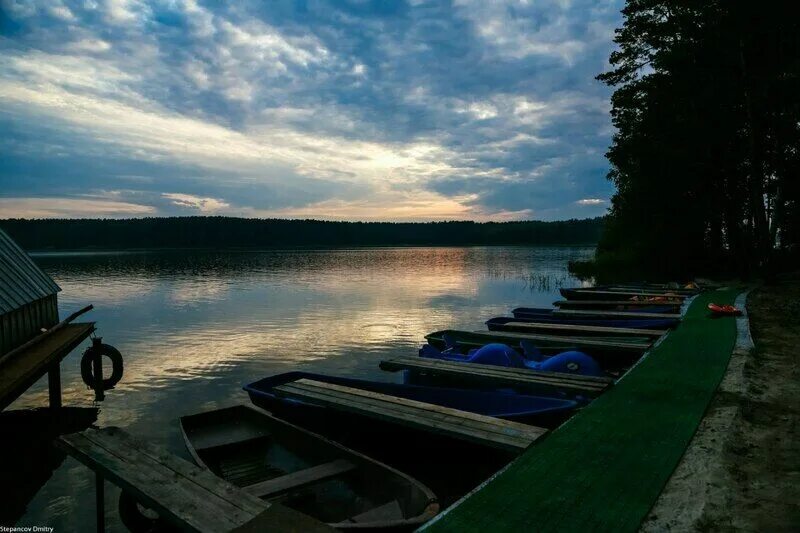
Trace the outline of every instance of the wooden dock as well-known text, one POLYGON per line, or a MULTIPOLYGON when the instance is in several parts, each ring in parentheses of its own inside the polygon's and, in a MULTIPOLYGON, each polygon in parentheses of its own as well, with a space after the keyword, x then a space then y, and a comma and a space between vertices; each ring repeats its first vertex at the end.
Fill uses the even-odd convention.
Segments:
POLYGON ((617 311, 612 311, 596 310, 592 311, 586 310, 576 310, 558 309, 553 311, 554 315, 561 316, 598 317, 627 318, 644 319, 650 318, 655 319, 681 319, 681 313, 657 313, 639 312, 617 311))
POLYGON ((480 330, 476 330, 469 333, 479 339, 483 339, 484 344, 494 342, 501 342, 505 339, 555 342, 567 344, 582 348, 595 348, 610 349, 615 351, 634 352, 642 352, 647 350, 653 343, 649 341, 643 342, 635 340, 615 341, 598 338, 575 336, 567 336, 551 335, 531 333, 500 332, 480 330))
POLYGON ((494 324, 493 327, 499 331, 540 331, 549 332, 554 335, 558 335, 563 334, 567 335, 571 333, 582 335, 596 335, 601 336, 605 335, 616 336, 632 336, 661 337, 670 330, 643 329, 599 326, 590 326, 566 324, 534 322, 523 320, 517 321, 510 321, 504 324, 494 324))
POLYGON ((0 358, 0 410, 4 409, 45 374, 48 373, 50 407, 61 407, 60 361, 93 332, 95 328, 94 322, 68 324, 37 342, 0 358))
POLYGON ((510 387, 525 390, 545 390, 592 396, 597 396, 613 383, 613 378, 586 376, 564 373, 531 370, 470 363, 463 363, 417 357, 401 357, 380 362, 380 368, 387 371, 409 370, 435 376, 489 386, 510 387))
POLYGON ((151 444, 132 437, 119 428, 110 427, 102 429, 91 429, 61 437, 57 443, 59 447, 97 473, 97 524, 99 532, 104 530, 104 479, 108 479, 143 505, 157 512, 160 518, 178 530, 200 532, 257 531, 295 532, 299 531, 330 532, 331 528, 307 516, 280 505, 264 501, 251 494, 228 483, 206 470, 191 464, 151 444))
POLYGON ((302 379, 274 388, 275 393, 280 396, 304 400, 321 406, 406 426, 517 453, 521 452, 545 433, 546 429, 417 401, 386 395, 365 390, 306 379, 302 379))

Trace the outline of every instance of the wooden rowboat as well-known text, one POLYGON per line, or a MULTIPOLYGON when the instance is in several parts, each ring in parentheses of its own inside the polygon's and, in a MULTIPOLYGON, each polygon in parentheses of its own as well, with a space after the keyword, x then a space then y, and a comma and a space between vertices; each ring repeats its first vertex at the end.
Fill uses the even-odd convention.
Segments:
POLYGON ((246 405, 226 408, 182 417, 180 423, 187 448, 197 464, 210 470, 218 476, 266 500, 274 501, 325 522, 338 529, 373 530, 395 529, 412 530, 438 514, 439 505, 433 493, 424 485, 399 471, 348 448, 246 405))

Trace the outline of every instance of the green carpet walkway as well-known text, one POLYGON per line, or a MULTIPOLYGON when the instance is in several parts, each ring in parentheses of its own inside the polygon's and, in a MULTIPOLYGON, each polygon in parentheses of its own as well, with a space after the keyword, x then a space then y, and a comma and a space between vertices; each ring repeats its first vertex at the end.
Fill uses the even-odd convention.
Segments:
POLYGON ((542 441, 529 449, 503 472, 459 505, 427 527, 425 531, 491 531, 495 533, 501 531, 636 531, 659 495, 682 456, 698 426, 726 370, 736 339, 736 320, 731 317, 711 319, 707 310, 707 303, 733 304, 739 289, 727 289, 699 295, 692 303, 681 325, 615 386, 542 441))

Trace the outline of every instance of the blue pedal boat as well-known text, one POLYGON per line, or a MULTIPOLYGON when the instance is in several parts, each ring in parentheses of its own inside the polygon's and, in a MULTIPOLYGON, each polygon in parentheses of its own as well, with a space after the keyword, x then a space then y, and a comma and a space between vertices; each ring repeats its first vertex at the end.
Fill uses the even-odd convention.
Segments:
POLYGON ((581 403, 574 400, 515 393, 511 391, 497 391, 462 389, 380 382, 295 371, 276 375, 259 380, 244 387, 254 404, 282 416, 293 418, 324 417, 331 415, 329 410, 310 401, 280 397, 274 390, 278 386, 302 379, 307 379, 369 391, 514 421, 548 427, 556 425, 569 416, 581 403))

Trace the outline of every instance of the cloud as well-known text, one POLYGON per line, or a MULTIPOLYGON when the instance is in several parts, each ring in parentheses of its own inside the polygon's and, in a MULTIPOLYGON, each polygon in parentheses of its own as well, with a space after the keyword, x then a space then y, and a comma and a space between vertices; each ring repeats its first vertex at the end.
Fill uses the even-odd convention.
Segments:
POLYGON ((605 67, 622 1, 456 1, 454 9, 435 2, 360 3, 326 0, 302 5, 288 2, 199 3, 193 0, 156 1, 110 0, 93 2, 12 2, 7 14, 14 30, 0 41, 0 126, 10 134, 0 140, 0 195, 24 199, 29 207, 47 197, 40 212, 54 209, 53 199, 73 200, 74 213, 89 209, 87 202, 116 202, 149 208, 148 215, 208 212, 248 216, 307 216, 373 219, 462 219, 562 218, 604 207, 582 201, 610 196, 604 153, 611 139, 607 89, 592 78, 605 67))
POLYGON ((590 206, 599 205, 607 203, 607 200, 596 198, 587 198, 576 201, 578 205, 590 206))
POLYGON ((129 217, 153 215, 155 211, 154 207, 123 202, 74 198, 55 198, 40 197, 36 198, 0 198, 0 218, 90 218, 94 217, 107 218, 125 218, 129 217))
POLYGON ((165 193, 161 196, 171 201, 176 206, 183 208, 187 208, 198 211, 204 214, 208 214, 217 212, 221 210, 227 209, 231 206, 224 201, 214 198, 205 198, 187 194, 177 193, 165 193))

